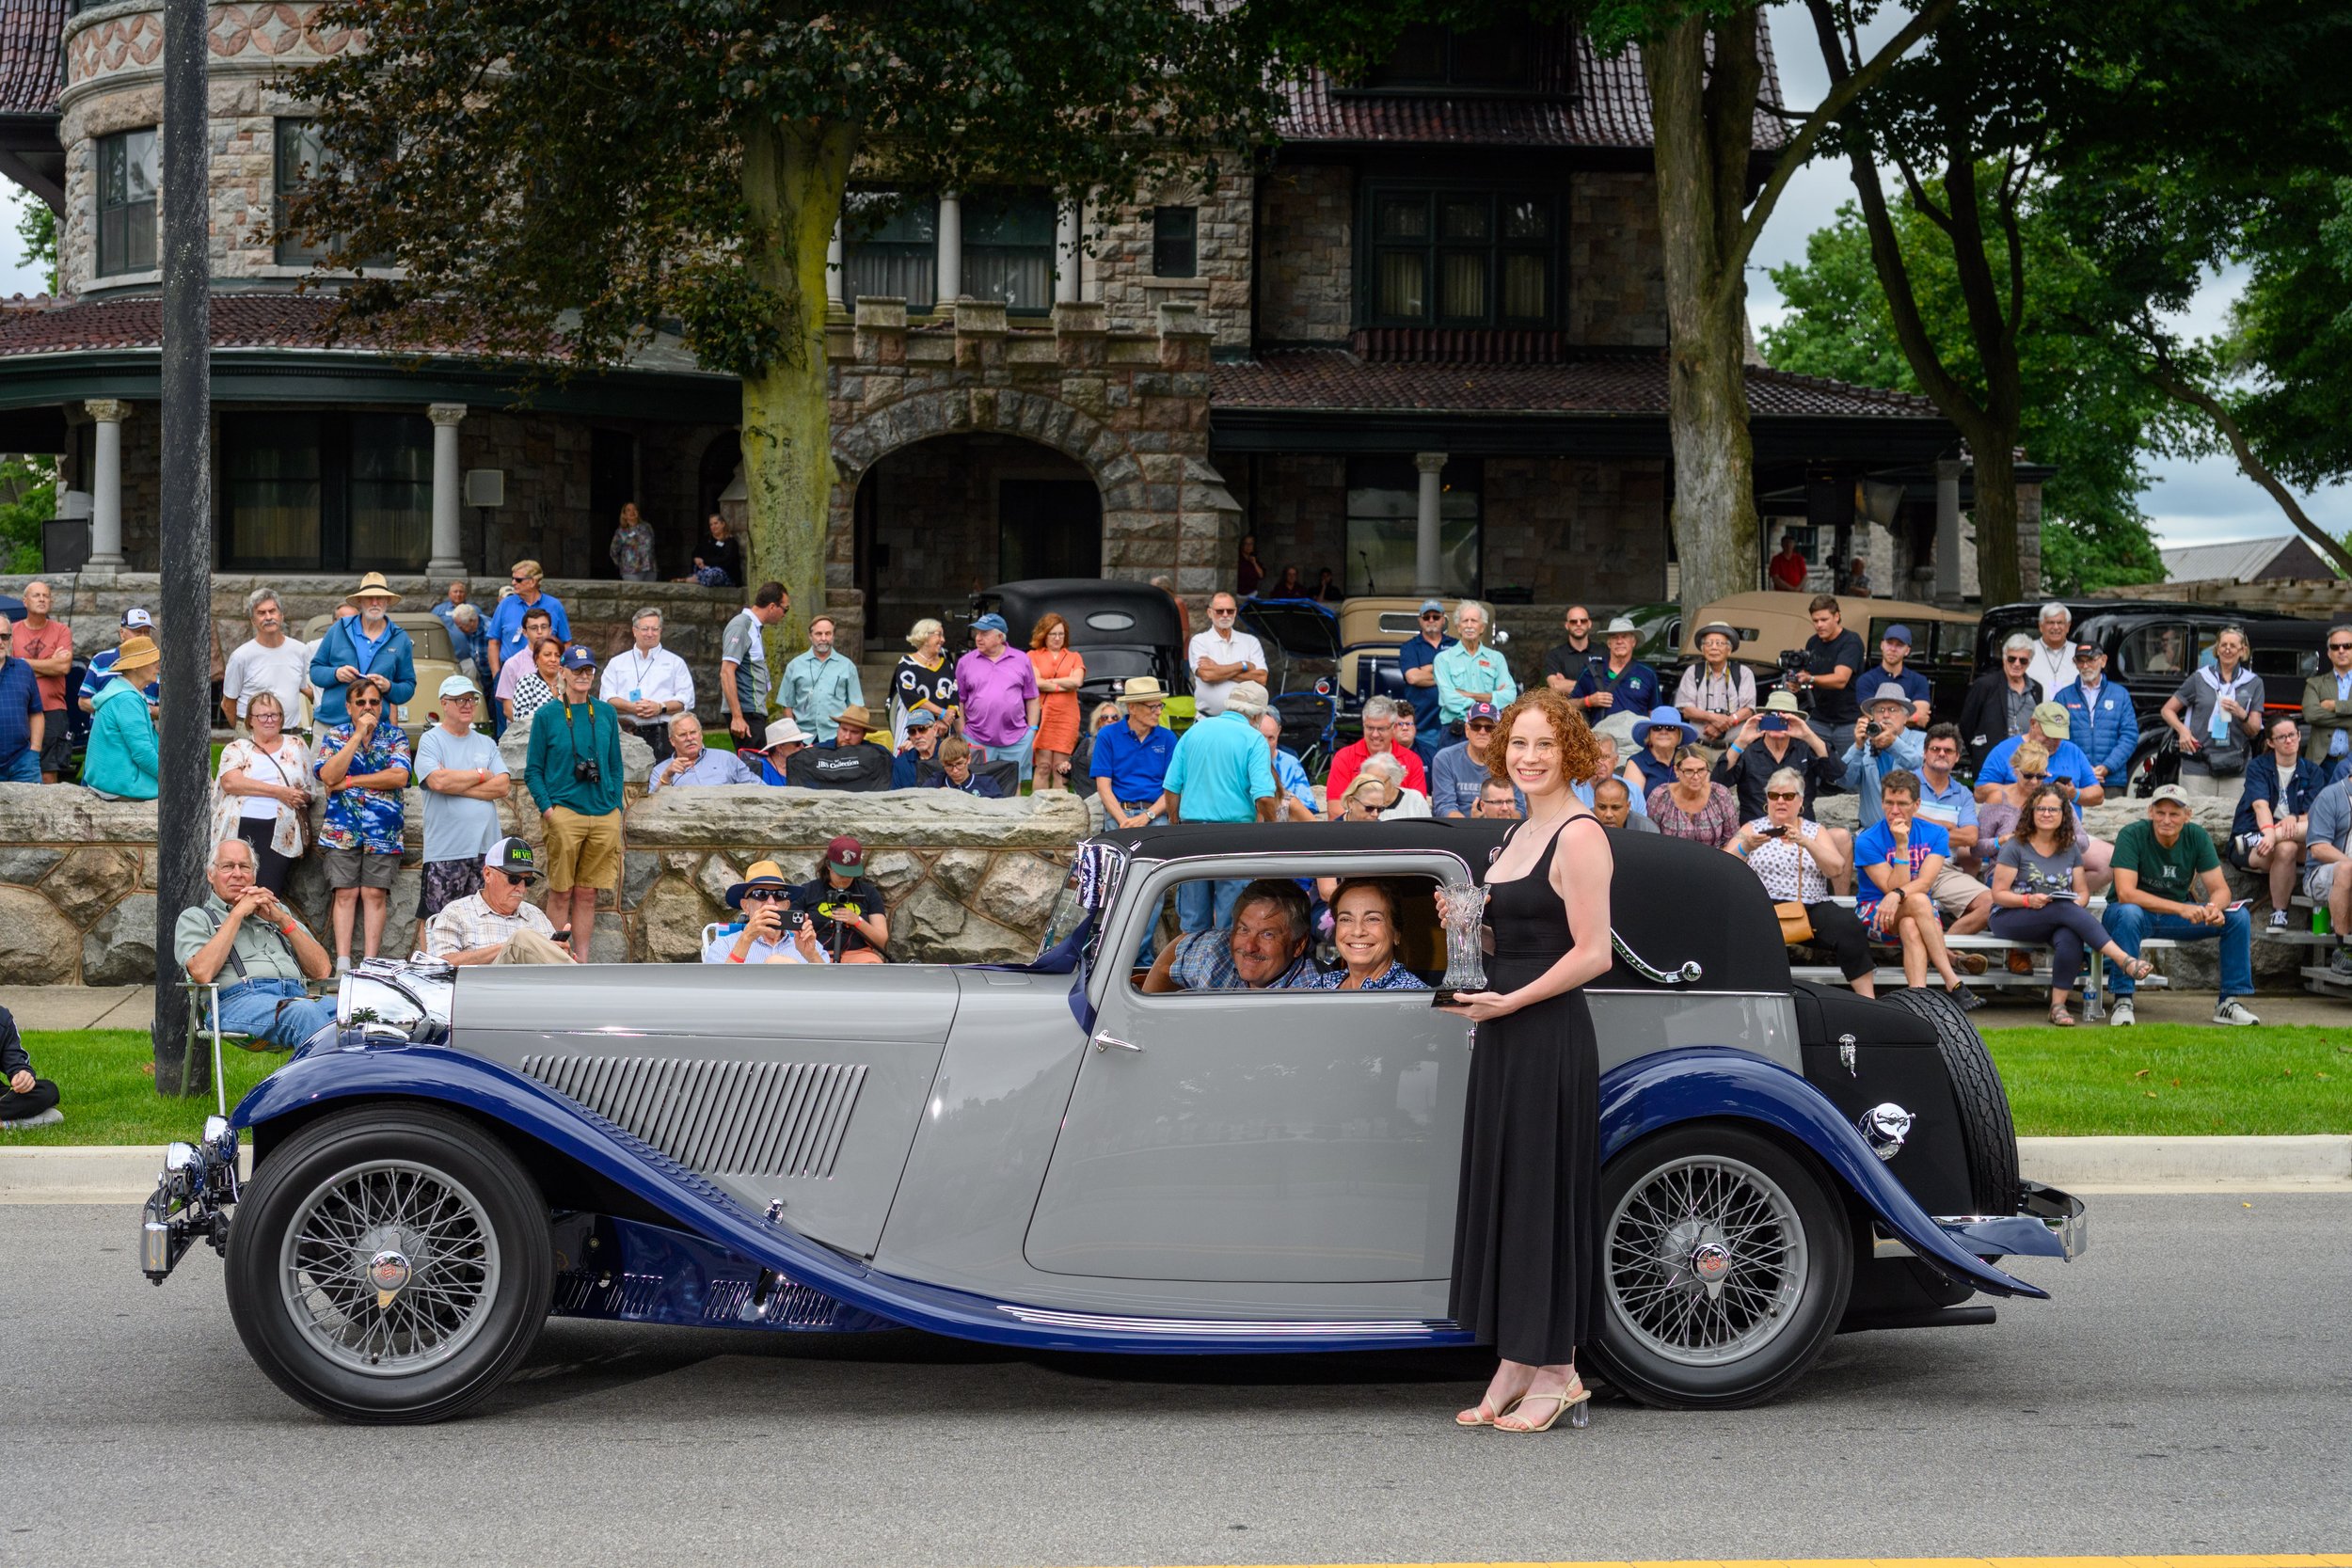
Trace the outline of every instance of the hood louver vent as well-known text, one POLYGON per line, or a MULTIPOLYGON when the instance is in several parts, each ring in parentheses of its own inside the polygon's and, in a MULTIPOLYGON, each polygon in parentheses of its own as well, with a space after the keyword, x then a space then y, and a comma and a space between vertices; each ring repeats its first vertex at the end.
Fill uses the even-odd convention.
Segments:
POLYGON ((707 1175, 830 1178, 867 1069, 862 1064, 750 1062, 581 1054, 535 1054, 522 1057, 519 1069, 606 1117, 692 1170, 707 1175))

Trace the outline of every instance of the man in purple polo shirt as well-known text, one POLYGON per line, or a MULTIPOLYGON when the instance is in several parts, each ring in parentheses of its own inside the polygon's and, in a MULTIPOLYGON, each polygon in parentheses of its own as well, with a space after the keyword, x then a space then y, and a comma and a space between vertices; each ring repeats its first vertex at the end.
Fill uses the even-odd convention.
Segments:
POLYGON ((977 618, 973 626, 975 648, 961 657, 956 670, 957 695, 965 716, 964 735, 991 760, 1017 759, 1021 781, 1028 781, 1040 703, 1035 669, 1025 653, 1008 646, 1008 623, 993 611, 977 618))

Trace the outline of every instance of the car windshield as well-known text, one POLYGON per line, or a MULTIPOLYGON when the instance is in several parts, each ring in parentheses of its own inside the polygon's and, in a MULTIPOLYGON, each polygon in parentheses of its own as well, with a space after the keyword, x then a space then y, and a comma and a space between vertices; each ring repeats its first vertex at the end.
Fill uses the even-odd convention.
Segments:
POLYGON ((1311 600, 1263 600, 1250 603, 1244 610, 1245 628, 1287 655, 1298 657, 1334 659, 1340 651, 1337 618, 1311 600))

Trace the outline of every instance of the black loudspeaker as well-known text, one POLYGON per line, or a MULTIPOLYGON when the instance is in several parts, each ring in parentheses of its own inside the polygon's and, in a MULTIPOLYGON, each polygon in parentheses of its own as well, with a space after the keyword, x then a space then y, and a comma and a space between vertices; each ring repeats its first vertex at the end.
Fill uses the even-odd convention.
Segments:
POLYGON ((44 573, 78 572, 86 566, 91 553, 91 529, 88 519, 52 519, 42 524, 42 562, 44 573))

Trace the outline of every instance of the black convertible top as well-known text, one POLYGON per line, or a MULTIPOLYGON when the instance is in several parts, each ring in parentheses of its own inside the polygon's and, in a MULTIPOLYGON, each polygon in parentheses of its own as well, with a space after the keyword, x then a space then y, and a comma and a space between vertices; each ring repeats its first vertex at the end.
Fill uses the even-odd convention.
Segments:
MULTIPOLYGON (((1787 954, 1771 901, 1752 870, 1731 855, 1686 840, 1629 831, 1607 830, 1614 861, 1611 917, 1617 939, 1649 967, 1670 972, 1694 960, 1703 971, 1694 990, 1789 991, 1787 954)), ((1104 834, 1102 838, 1139 861, 1175 861, 1208 855, 1279 855, 1311 851, 1435 850, 1459 855, 1480 879, 1511 825, 1496 821, 1432 818, 1362 823, 1187 824, 1104 834)), ((1609 986, 1651 984, 1618 953, 1609 986)))

